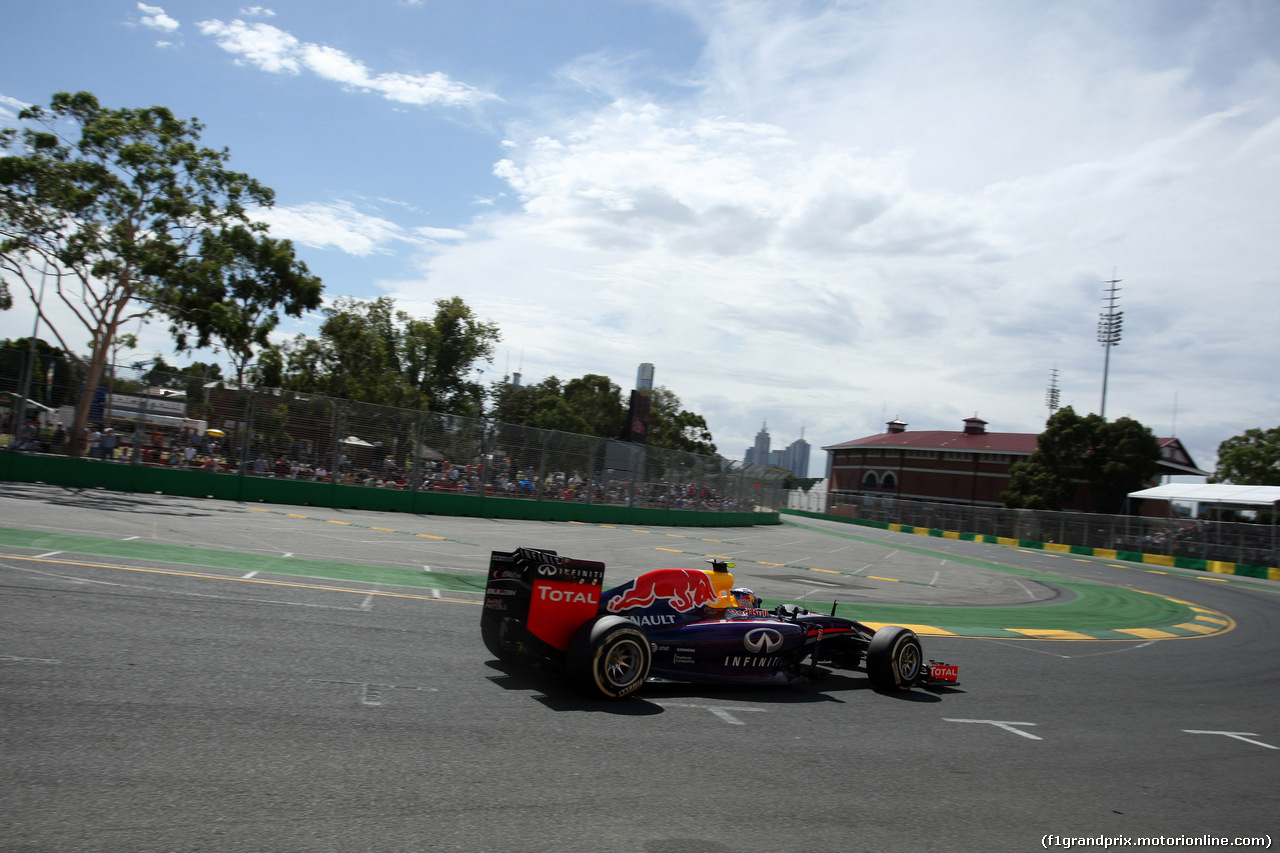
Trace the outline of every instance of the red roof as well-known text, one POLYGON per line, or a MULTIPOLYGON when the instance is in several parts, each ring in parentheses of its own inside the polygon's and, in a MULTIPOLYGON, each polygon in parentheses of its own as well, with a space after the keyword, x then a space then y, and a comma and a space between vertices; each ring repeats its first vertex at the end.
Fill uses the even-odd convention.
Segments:
POLYGON ((1033 433, 999 433, 989 432, 975 434, 958 431, 924 430, 920 431, 887 432, 820 448, 825 451, 860 448, 888 448, 910 450, 943 450, 1030 455, 1037 447, 1038 435, 1033 433))
MULTIPOLYGON (((1028 456, 1037 449, 1038 433, 981 433, 937 430, 903 431, 881 433, 820 448, 825 451, 874 448, 881 449, 947 451, 1005 454, 1028 456)), ((1205 476, 1209 473, 1198 469, 1177 438, 1157 438, 1163 452, 1159 464, 1162 474, 1180 474, 1205 476)))

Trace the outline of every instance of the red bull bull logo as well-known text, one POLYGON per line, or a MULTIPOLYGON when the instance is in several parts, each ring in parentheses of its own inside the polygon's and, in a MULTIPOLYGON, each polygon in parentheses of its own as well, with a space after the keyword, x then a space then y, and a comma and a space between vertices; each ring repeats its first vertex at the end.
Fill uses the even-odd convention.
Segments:
POLYGON ((648 572, 620 587, 607 603, 606 610, 611 613, 619 613, 636 608, 648 608, 661 601, 678 613, 685 613, 700 607, 717 603, 719 596, 708 575, 704 571, 684 569, 661 569, 648 572))

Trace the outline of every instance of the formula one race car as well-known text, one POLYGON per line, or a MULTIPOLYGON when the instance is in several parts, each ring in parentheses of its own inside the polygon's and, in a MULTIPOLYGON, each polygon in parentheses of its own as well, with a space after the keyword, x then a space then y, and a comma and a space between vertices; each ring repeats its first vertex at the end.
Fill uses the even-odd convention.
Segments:
POLYGON ((819 663, 850 670, 863 664, 874 689, 891 692, 958 682, 958 666, 925 660, 918 637, 907 628, 891 626, 874 630, 856 621, 784 604, 766 612, 748 589, 735 590, 731 563, 713 559, 711 571, 671 568, 653 570, 615 588, 603 591, 604 563, 559 557, 555 552, 521 547, 512 552, 492 552, 481 624, 482 637, 488 651, 504 663, 549 665, 563 670, 593 694, 612 700, 633 695, 649 678, 680 682, 767 683, 819 678, 831 672, 819 663))

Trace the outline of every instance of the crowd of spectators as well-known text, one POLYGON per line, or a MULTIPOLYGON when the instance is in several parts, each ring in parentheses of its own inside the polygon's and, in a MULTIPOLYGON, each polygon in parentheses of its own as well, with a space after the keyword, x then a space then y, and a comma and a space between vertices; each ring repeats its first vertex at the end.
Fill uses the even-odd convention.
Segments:
MULTIPOLYGON (((136 429, 125 435, 102 423, 85 427, 82 438, 84 454, 89 459, 211 472, 379 488, 647 507, 711 511, 733 511, 753 508, 751 502, 727 497, 713 489, 694 483, 636 482, 628 475, 610 471, 598 476, 586 476, 570 471, 539 472, 531 468, 521 469, 502 453, 485 455, 484 462, 456 463, 447 459, 398 459, 392 454, 375 460, 366 446, 345 447, 335 455, 316 453, 313 441, 295 441, 283 452, 261 435, 249 435, 242 459, 240 443, 216 431, 201 433, 193 429, 136 429)), ((15 436, 10 449, 36 453, 73 454, 74 447, 63 423, 43 428, 34 420, 15 436)))

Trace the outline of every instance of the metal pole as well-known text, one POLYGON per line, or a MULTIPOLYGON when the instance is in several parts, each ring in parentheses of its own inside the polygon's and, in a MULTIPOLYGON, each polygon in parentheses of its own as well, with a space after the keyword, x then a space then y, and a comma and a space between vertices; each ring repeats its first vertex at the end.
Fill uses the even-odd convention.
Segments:
POLYGON ((42 305, 48 268, 47 263, 42 270, 40 291, 37 300, 32 334, 29 343, 27 362, 25 366, 23 386, 16 419, 11 446, 17 446, 25 426, 27 406, 35 369, 36 349, 36 341, 41 317, 42 305))
POLYGON ((1110 286, 1106 292, 1107 310, 1099 315, 1098 340, 1104 348, 1104 372, 1099 416, 1105 420, 1105 415, 1109 369, 1110 349, 1119 344, 1121 337, 1123 312, 1116 311, 1117 295, 1119 291, 1118 284, 1122 280, 1116 279, 1113 270, 1113 278, 1105 282, 1110 286))

